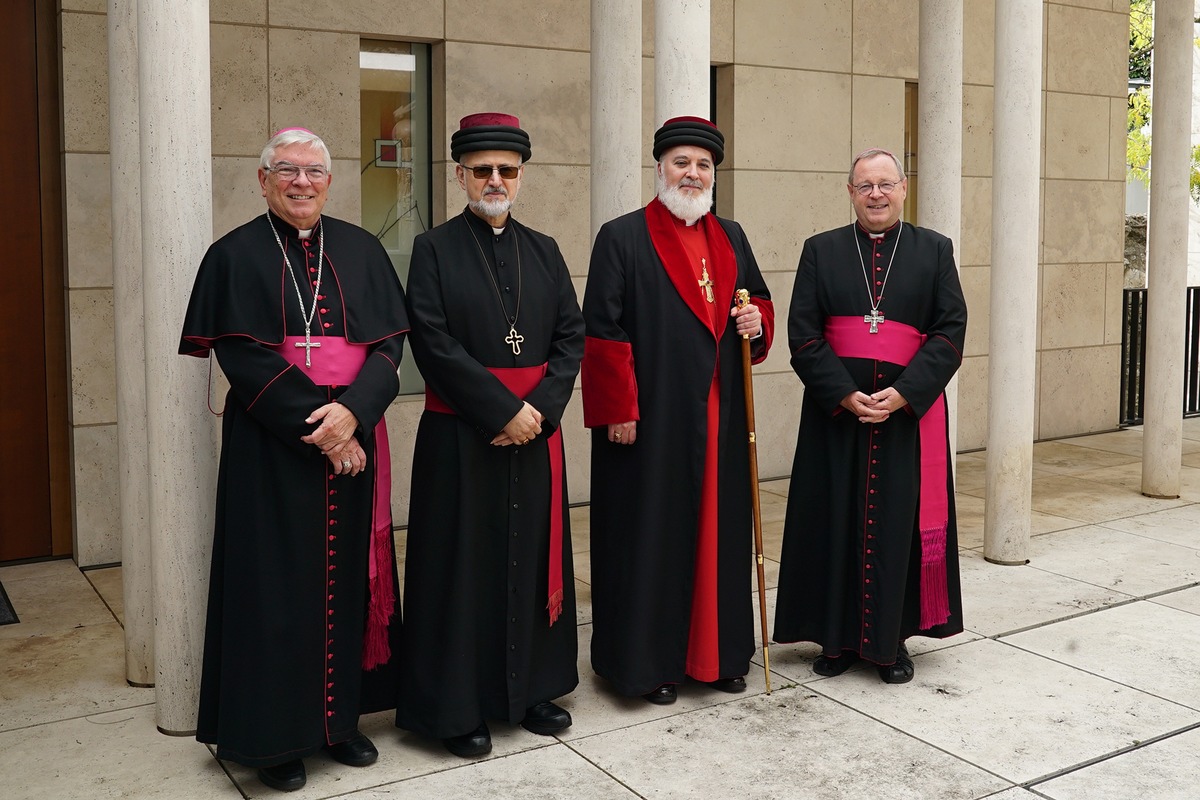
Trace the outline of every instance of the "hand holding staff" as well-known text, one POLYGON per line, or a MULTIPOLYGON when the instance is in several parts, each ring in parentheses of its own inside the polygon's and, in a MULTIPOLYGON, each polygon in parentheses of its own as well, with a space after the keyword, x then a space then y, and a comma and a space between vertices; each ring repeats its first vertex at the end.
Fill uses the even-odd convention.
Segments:
MULTIPOLYGON (((771 693, 770 671, 769 664, 767 618, 765 594, 765 577, 756 442, 754 404, 752 380, 750 334, 742 334, 742 350, 748 436, 750 476, 754 529, 754 540, 757 570, 764 671, 767 695, 771 693)), ((736 305, 740 308, 749 304, 749 292, 743 288, 736 291, 736 305)))

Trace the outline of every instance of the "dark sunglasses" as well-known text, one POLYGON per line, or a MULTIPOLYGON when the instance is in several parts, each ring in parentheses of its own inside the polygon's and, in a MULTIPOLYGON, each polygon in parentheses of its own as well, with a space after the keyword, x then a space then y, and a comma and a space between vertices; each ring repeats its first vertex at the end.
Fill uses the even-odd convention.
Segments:
POLYGON ((480 179, 489 179, 494 171, 498 172, 503 179, 510 180, 516 178, 519 173, 519 166, 508 166, 477 165, 477 166, 468 167, 464 166, 464 168, 472 173, 475 178, 480 179))

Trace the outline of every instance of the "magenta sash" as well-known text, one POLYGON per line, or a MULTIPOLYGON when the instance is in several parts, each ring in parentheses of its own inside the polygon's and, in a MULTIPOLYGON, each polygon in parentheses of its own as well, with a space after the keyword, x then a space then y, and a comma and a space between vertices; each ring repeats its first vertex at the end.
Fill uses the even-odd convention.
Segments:
MULTIPOLYGON (((390 495, 391 480, 389 443, 385 418, 381 418, 374 429, 375 453, 371 545, 369 549, 369 580, 370 596, 366 631, 364 637, 363 668, 369 670, 390 660, 389 622, 394 613, 395 595, 391 562, 393 558, 390 495)), ((369 353, 369 346, 351 343, 341 337, 322 336, 313 342, 321 345, 313 350, 311 367, 305 367, 304 337, 289 336, 272 348, 319 386, 342 386, 351 384, 357 377, 369 353)))
MULTIPOLYGON (((560 429, 556 429, 547 439, 547 446, 551 480, 549 532, 548 597, 549 626, 553 625, 562 612, 563 598, 562 551, 563 529, 562 521, 563 503, 562 489, 564 468, 560 429)), ((546 373, 547 364, 518 368, 488 368, 489 372, 518 397, 524 398, 535 389, 546 373)), ((425 410, 453 415, 457 413, 427 386, 425 410)))
MULTIPOLYGON (((921 600, 920 629, 925 630, 944 623, 949 619, 949 609, 945 554, 948 523, 947 462, 947 416, 943 393, 919 420, 919 434, 921 453, 919 520, 922 554, 920 590, 921 600)), ((824 333, 827 342, 839 357, 869 359, 907 366, 928 337, 910 326, 889 319, 873 335, 860 317, 832 317, 827 320, 824 333)))

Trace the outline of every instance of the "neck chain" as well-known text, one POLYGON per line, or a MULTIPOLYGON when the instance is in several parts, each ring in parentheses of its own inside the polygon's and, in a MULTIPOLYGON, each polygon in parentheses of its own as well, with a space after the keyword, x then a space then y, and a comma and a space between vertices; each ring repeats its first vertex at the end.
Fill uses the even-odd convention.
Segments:
POLYGON ((875 294, 872 290, 868 270, 865 264, 856 230, 854 233, 854 239, 870 302, 870 314, 864 316, 864 323, 870 325, 869 334, 878 334, 878 325, 886 322, 885 317, 879 311, 879 306, 882 301, 888 278, 897 250, 903 227, 901 222, 893 248, 893 251, 889 260, 877 299, 875 294))
POLYGON ((304 335, 306 339, 304 343, 297 342, 294 347, 305 347, 305 366, 311 369, 311 348, 321 348, 320 342, 313 343, 311 339, 311 324, 315 316, 322 277, 323 263, 323 226, 317 221, 319 250, 318 255, 318 266, 313 288, 313 299, 311 308, 306 311, 301 291, 283 243, 274 225, 269 212, 266 216, 275 239, 282 253, 298 297, 302 319, 305 323, 304 335))
POLYGON ((498 284, 487 259, 469 221, 463 216, 464 222, 480 254, 485 272, 491 281, 499 303, 502 314, 510 323, 509 330, 504 342, 510 345, 514 356, 520 355, 521 351, 520 345, 525 338, 517 332, 515 325, 519 315, 522 293, 522 278, 521 259, 518 236, 515 227, 512 232, 517 255, 518 279, 518 286, 515 310, 513 315, 509 317, 505 308, 498 284))

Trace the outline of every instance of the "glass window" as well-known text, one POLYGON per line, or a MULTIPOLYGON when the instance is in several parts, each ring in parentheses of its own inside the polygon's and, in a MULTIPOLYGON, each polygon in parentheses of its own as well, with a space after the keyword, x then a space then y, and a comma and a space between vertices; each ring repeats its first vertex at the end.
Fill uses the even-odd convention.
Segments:
MULTIPOLYGON (((430 225, 432 200, 429 45, 399 42, 361 41, 360 52, 361 226, 374 233, 384 246, 403 284, 407 284, 413 239, 430 225)), ((399 368, 401 394, 423 393, 424 384, 408 351, 399 368)))

